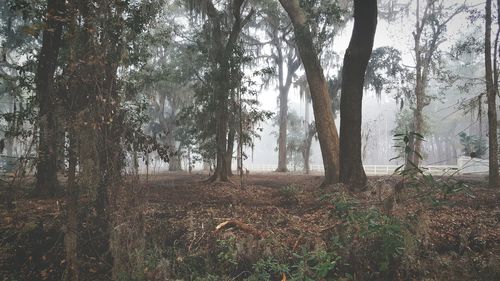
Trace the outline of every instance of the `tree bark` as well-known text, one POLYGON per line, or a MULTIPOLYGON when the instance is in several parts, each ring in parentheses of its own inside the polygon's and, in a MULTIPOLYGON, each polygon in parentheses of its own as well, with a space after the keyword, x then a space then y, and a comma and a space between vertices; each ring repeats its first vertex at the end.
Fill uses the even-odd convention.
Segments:
POLYGON ((280 104, 279 119, 279 126, 278 149, 278 166, 275 172, 288 172, 287 165, 287 150, 286 146, 287 140, 287 136, 288 98, 288 91, 286 91, 280 87, 280 91, 279 100, 280 104))
POLYGON ((372 51, 377 22, 377 0, 354 0, 354 27, 350 43, 344 57, 342 78, 343 76, 340 109, 340 181, 348 185, 349 189, 354 190, 359 190, 364 189, 367 179, 362 163, 361 124, 362 126, 362 106, 364 79, 366 70, 372 51))
POLYGON ((39 194, 48 195, 53 195, 59 190, 59 184, 57 178, 57 147, 54 139, 57 134, 57 125, 55 111, 56 99, 54 85, 54 76, 57 64, 58 55, 62 39, 62 31, 63 23, 60 19, 61 14, 64 10, 65 0, 47 0, 47 9, 46 28, 43 32, 43 37, 42 46, 38 61, 38 66, 36 76, 36 90, 39 107, 39 134, 38 157, 36 183, 36 189, 39 194))
POLYGON ((333 184, 338 182, 339 178, 339 142, 338 135, 331 108, 331 101, 328 93, 328 89, 318 55, 313 43, 311 32, 304 12, 300 6, 298 0, 279 0, 286 11, 290 18, 294 27, 294 32, 300 55, 306 74, 311 94, 317 131, 322 154, 325 176, 322 186, 333 184))
POLYGON ((228 133, 227 142, 226 161, 226 165, 228 177, 233 175, 232 168, 232 162, 234 147, 236 130, 234 122, 232 122, 231 126, 228 133))
POLYGON ((496 97, 496 93, 497 89, 494 88, 491 55, 491 27, 492 23, 491 14, 491 0, 487 0, 486 3, 485 28, 485 67, 486 89, 488 105, 488 122, 489 144, 489 185, 493 188, 500 188, 500 182, 498 166, 498 153, 497 124, 496 97))
MULTIPOLYGON (((75 281, 79 280, 78 270, 79 270, 77 254, 77 244, 78 222, 78 195, 76 179, 76 167, 77 161, 76 152, 76 133, 74 129, 70 127, 69 132, 68 163, 67 197, 67 225, 64 240, 66 255, 66 265, 67 271, 66 280, 71 281, 75 281)), ((75 118, 72 118, 72 122, 69 126, 74 126, 75 118)))
POLYGON ((313 138, 316 133, 316 131, 315 127, 313 123, 305 125, 307 126, 306 133, 306 137, 302 145, 302 152, 304 167, 304 172, 307 174, 311 173, 310 172, 310 152, 313 138))

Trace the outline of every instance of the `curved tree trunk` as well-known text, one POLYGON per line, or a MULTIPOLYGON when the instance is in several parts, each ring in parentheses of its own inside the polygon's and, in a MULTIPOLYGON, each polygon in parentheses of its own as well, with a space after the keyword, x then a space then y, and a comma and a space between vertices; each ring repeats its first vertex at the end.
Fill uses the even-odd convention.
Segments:
POLYGON ((334 121, 331 106, 331 100, 328 93, 328 89, 327 85, 316 49, 315 49, 310 29, 307 23, 306 15, 300 6, 298 0, 279 0, 286 11, 290 18, 294 27, 295 36, 301 59, 305 69, 312 100, 317 131, 322 154, 325 176, 322 186, 337 183, 339 179, 338 162, 339 164, 339 142, 337 130, 334 121))
POLYGON ((313 122, 312 124, 307 124, 306 135, 306 137, 303 142, 302 147, 302 152, 304 168, 304 172, 307 174, 311 173, 310 172, 310 155, 312 142, 313 138, 316 133, 316 130, 313 122))
POLYGON ((54 140, 56 136, 57 128, 55 109, 56 102, 54 84, 54 77, 58 55, 62 39, 62 30, 63 22, 59 19, 59 13, 64 10, 64 0, 47 0, 47 26, 43 33, 43 37, 42 48, 40 52, 36 77, 36 89, 39 106, 39 138, 37 172, 36 189, 39 194, 52 195, 58 190, 59 184, 57 178, 57 144, 54 140))
POLYGON ((362 163, 361 124, 362 126, 362 106, 364 79, 366 70, 372 51, 377 22, 377 0, 354 0, 354 27, 350 43, 344 57, 342 78, 343 76, 340 109, 340 181, 348 185, 351 190, 364 188, 367 178, 362 163))

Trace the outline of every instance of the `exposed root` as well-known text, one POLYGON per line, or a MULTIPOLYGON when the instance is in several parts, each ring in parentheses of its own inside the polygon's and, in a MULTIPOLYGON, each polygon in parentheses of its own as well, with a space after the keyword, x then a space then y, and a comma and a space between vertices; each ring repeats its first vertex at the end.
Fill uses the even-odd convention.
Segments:
POLYGON ((264 236, 263 232, 262 232, 258 230, 254 227, 248 224, 246 224, 238 220, 228 220, 216 226, 215 231, 215 232, 219 232, 225 229, 232 228, 237 228, 254 236, 258 238, 263 238, 264 236))

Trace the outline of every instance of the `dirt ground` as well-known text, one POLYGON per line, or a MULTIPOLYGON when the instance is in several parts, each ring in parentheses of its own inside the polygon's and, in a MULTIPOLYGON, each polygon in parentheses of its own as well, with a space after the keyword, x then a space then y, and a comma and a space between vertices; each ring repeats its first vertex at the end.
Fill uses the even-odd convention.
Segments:
MULTIPOLYGON (((208 184, 202 181, 208 177, 202 174, 170 173, 141 178, 138 196, 143 196, 143 204, 132 212, 140 213, 140 228, 144 242, 140 252, 141 268, 135 270, 141 278, 151 280, 500 280, 500 189, 494 190, 486 188, 484 178, 473 177, 453 179, 453 186, 442 179, 433 179, 433 187, 407 187, 396 199, 393 186, 401 179, 394 177, 371 177, 366 192, 351 194, 342 186, 319 188, 321 176, 270 173, 246 175, 240 187, 240 177, 232 177, 232 183, 208 184), (393 239, 402 242, 394 247, 393 239), (397 220, 397 228, 393 228, 393 221, 397 220)), ((0 212, 0 280, 61 280, 64 276, 64 216, 65 204, 63 198, 37 199, 19 192, 13 210, 2 204, 0 212)), ((95 211, 84 196, 80 203, 81 222, 79 235, 80 280, 110 280, 109 262, 100 251, 99 229, 93 228, 92 221, 95 211)), ((136 242, 124 239, 126 248, 136 242)), ((137 277, 122 280, 140 280, 137 277)), ((130 220, 123 223, 138 223, 130 220)))

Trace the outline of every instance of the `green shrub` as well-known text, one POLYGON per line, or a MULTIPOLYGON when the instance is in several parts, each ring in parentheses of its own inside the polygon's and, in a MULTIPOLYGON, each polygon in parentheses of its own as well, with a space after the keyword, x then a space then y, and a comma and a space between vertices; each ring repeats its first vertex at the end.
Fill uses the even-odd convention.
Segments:
POLYGON ((346 247, 345 257, 352 271, 364 275, 370 273, 372 276, 364 276, 369 279, 389 278, 395 274, 404 251, 405 239, 405 233, 408 231, 404 224, 396 218, 385 215, 378 208, 359 209, 357 202, 344 196, 333 201, 335 215, 343 221, 342 226, 342 233, 337 233, 338 237, 335 237, 337 247, 346 247))
POLYGON ((300 188, 296 185, 292 184, 281 188, 280 191, 280 195, 284 197, 285 198, 295 198, 298 193, 300 190, 300 188))

